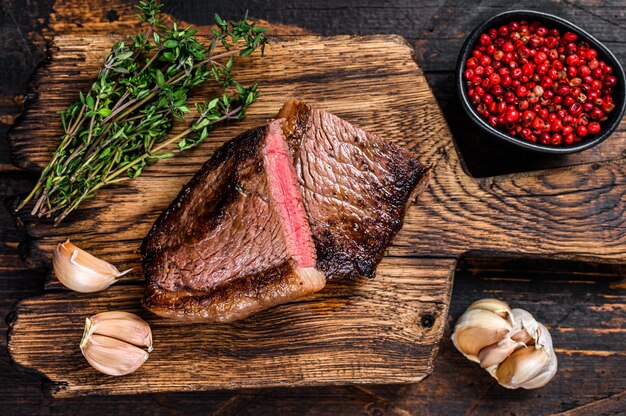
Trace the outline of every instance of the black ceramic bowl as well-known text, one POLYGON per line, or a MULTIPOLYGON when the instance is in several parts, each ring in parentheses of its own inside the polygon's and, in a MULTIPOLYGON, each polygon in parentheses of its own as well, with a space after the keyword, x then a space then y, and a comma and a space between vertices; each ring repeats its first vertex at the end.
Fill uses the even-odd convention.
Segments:
POLYGON ((557 16, 535 11, 517 10, 501 13, 487 20, 476 28, 467 38, 462 48, 457 62, 456 75, 456 85, 462 106, 471 119, 488 135, 502 142, 503 141, 522 148, 544 153, 563 154, 578 152, 596 145, 607 139, 617 129, 626 109, 626 80, 623 67, 613 54, 600 42, 588 33, 574 24, 557 16), (613 74, 617 79, 617 84, 614 90, 613 96, 615 107, 609 114, 607 119, 601 123, 602 129, 600 133, 588 136, 580 142, 572 145, 553 146, 530 142, 510 135, 491 126, 472 106, 467 95, 467 88, 463 75, 465 64, 480 35, 493 27, 498 27, 513 20, 539 21, 549 28, 559 29, 563 33, 568 30, 578 35, 578 41, 584 41, 598 51, 598 59, 604 61, 613 67, 613 74))

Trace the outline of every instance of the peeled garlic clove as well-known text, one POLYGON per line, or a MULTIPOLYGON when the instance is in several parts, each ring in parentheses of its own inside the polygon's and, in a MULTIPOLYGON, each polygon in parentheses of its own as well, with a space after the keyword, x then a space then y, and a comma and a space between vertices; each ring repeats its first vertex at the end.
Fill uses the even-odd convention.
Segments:
POLYGON ((508 304, 499 300, 491 298, 485 298, 477 301, 471 304, 467 309, 483 309, 488 310, 497 314, 504 318, 507 318, 511 316, 512 311, 508 304))
POLYGON ((478 354, 484 348, 500 341, 507 335, 512 328, 510 323, 498 314, 486 309, 468 309, 459 319, 454 329, 452 340, 456 348, 461 352, 469 359, 475 362, 479 362, 478 354))
POLYGON ((506 337, 497 343, 482 349, 478 356, 481 367, 486 369, 491 372, 493 367, 498 365, 501 363, 514 352, 517 348, 525 346, 524 344, 513 340, 510 337, 506 337))
POLYGON ((115 311, 111 312, 105 312, 86 319, 84 333, 80 345, 81 350, 86 359, 95 369, 106 374, 116 376, 128 374, 137 370, 147 359, 152 349, 152 334, 149 325, 138 316, 127 312, 115 311))
POLYGON ((72 290, 83 293, 90 293, 100 291, 106 289, 117 280, 117 278, 129 272, 129 270, 121 272, 114 266, 107 262, 97 258, 76 246, 68 240, 64 243, 58 245, 54 253, 53 260, 53 267, 56 276, 63 285, 72 290))

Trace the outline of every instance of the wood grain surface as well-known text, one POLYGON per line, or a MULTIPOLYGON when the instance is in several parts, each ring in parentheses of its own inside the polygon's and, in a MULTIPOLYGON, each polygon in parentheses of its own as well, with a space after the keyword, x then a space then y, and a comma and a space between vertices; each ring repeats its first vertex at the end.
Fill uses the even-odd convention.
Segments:
MULTIPOLYGON (((626 413, 626 356, 623 345, 626 317, 623 299, 626 294, 623 265, 579 262, 571 259, 532 258, 487 252, 463 254, 456 273, 449 315, 433 374, 419 384, 399 385, 311 387, 110 396, 51 399, 41 391, 39 378, 24 372, 7 357, 5 337, 0 337, 0 405, 2 415, 79 415, 144 414, 175 415, 187 414, 242 415, 438 415, 442 414, 501 415, 565 414, 570 415, 617 415, 626 413), (510 391, 497 386, 485 372, 456 352, 449 338, 450 327, 470 303, 483 296, 494 296, 529 310, 550 328, 559 358, 559 373, 546 387, 533 391, 510 391)), ((255 17, 271 21, 271 33, 367 34, 394 33, 404 36, 416 49, 418 61, 449 124, 465 167, 473 176, 482 177, 613 160, 626 155, 626 122, 603 144, 576 155, 549 157, 511 151, 493 144, 486 146, 483 135, 464 114, 456 98, 452 72, 464 37, 481 21, 500 12, 516 8, 543 10, 572 20, 608 45, 622 63, 626 61, 626 7, 623 0, 596 1, 522 0, 478 0, 469 7, 465 0, 426 0, 360 1, 250 0, 235 2, 208 0, 165 1, 165 8, 174 18, 199 25, 211 23, 214 11, 227 18, 239 18, 247 9, 255 17)), ((132 9, 133 0, 6 0, 0 7, 0 138, 4 138, 15 117, 34 100, 26 85, 32 72, 46 57, 46 46, 55 34, 133 33, 136 26, 132 9)), ((41 293, 48 266, 35 269, 24 266, 17 254, 24 235, 18 232, 8 212, 0 209, 0 315, 5 316, 15 301, 41 293)), ((0 199, 29 192, 37 176, 11 165, 7 141, 0 139, 0 199)), ((2 318, 0 332, 7 328, 2 318)))
POLYGON ((446 320, 452 274, 456 263, 452 260, 386 258, 379 267, 377 278, 329 283, 323 291, 292 304, 280 306, 229 325, 185 324, 157 317, 142 309, 140 303, 143 286, 117 286, 97 295, 78 295, 68 292, 51 293, 22 302, 15 312, 10 328, 8 348, 15 362, 44 374, 51 382, 50 391, 55 396, 94 394, 130 394, 142 392, 179 391, 339 384, 404 383, 420 381, 432 371, 432 361, 446 320), (85 317, 105 310, 123 310, 138 313, 151 325, 155 347, 149 359, 139 371, 125 377, 111 377, 98 373, 84 360, 78 347, 85 317))
MULTIPOLYGON (((195 390, 301 385, 416 382, 428 375, 446 317, 455 258, 423 259, 404 254, 386 259, 375 280, 330 284, 320 297, 276 309, 233 326, 183 326, 154 319, 156 347, 161 344, 164 355, 157 354, 141 375, 112 379, 110 385, 84 363, 73 341, 84 317, 102 309, 140 309, 139 298, 144 286, 120 286, 104 293, 76 298, 71 294, 48 294, 17 307, 8 347, 14 361, 42 373, 52 381, 51 394, 60 395, 195 390), (36 337, 50 325, 53 317, 66 316, 69 310, 77 317, 48 332, 54 334, 66 333, 68 342, 49 352, 36 337), (67 372, 81 363, 86 372, 67 372), (422 329, 422 315, 429 328, 429 336, 422 329), (188 339, 186 327, 200 334, 188 339), (208 352, 198 360, 197 350, 208 352), (151 382, 140 382, 147 374, 151 382), (345 312, 331 313, 345 306, 345 312)), ((129 187, 112 187, 59 227, 21 213, 19 219, 32 244, 28 255, 31 266, 49 265, 48 257, 61 239, 69 238, 80 247, 121 267, 133 267, 134 273, 123 282, 142 282, 137 248, 155 219, 217 147, 243 130, 262 124, 273 117, 288 97, 298 97, 414 150, 430 165, 437 144, 433 137, 450 135, 409 45, 400 37, 387 35, 362 37, 344 36, 330 37, 306 36, 273 38, 265 56, 242 61, 237 74, 244 83, 259 80, 262 96, 243 122, 215 130, 210 142, 188 153, 152 167, 129 187), (422 124, 420 133, 410 126, 422 124)), ((41 167, 55 146, 59 130, 53 119, 55 111, 68 105, 74 99, 76 88, 85 89, 114 39, 107 36, 72 35, 56 37, 50 62, 37 73, 38 99, 14 130, 10 140, 14 159, 22 168, 41 167)), ((211 86, 195 91, 195 100, 212 96, 211 86)), ((186 127, 181 122, 172 133, 186 127)), ((61 286, 54 279, 49 288, 61 286)))
MULTIPOLYGON (((28 239, 25 245, 25 261, 34 266, 46 266, 56 244, 69 238, 79 246, 124 268, 134 268, 135 272, 125 276, 127 280, 140 279, 137 248, 155 219, 218 145, 246 129, 260 124, 273 116, 287 98, 295 96, 334 113, 367 130, 375 132, 413 150, 425 164, 433 167, 431 184, 414 208, 408 210, 404 226, 388 251, 395 256, 427 256, 456 258, 467 251, 616 263, 626 262, 626 169, 625 158, 602 163, 584 163, 563 168, 479 179, 473 178, 464 171, 445 121, 421 71, 411 57, 412 50, 401 38, 392 36, 336 37, 298 36, 297 39, 275 38, 265 57, 244 61, 238 71, 240 79, 247 81, 259 79, 258 73, 262 68, 262 96, 245 121, 216 130, 209 142, 186 155, 160 162, 131 184, 105 190, 94 200, 87 203, 61 227, 55 229, 50 222, 29 216, 26 209, 18 214, 28 239)), ((38 100, 10 136, 13 159, 23 168, 39 168, 46 163, 60 133, 55 111, 65 107, 75 99, 75 88, 86 89, 112 40, 107 36, 60 36, 54 40, 52 62, 37 73, 38 100)), ((196 91, 195 98, 211 96, 210 87, 196 91)), ((59 285, 51 276, 50 287, 59 285)), ((182 122, 174 130, 185 128, 182 122)))
MULTIPOLYGON (((260 81, 261 99, 251 108, 245 121, 220 128, 212 133, 211 139, 198 148, 153 166, 129 186, 105 188, 96 199, 88 203, 60 227, 54 228, 50 222, 29 216, 28 208, 19 213, 19 222, 28 238, 22 247, 25 261, 33 267, 48 267, 54 246, 68 237, 79 246, 124 268, 133 268, 134 272, 125 276, 126 280, 141 280, 138 247, 156 218, 218 146, 245 130, 259 125, 273 117, 288 98, 298 97, 347 119, 359 126, 414 150, 425 164, 434 164, 439 156, 439 142, 450 146, 451 138, 442 115, 419 68, 413 59, 412 50, 402 38, 391 36, 335 37, 299 36, 295 38, 274 38, 264 56, 242 61, 237 71, 240 81, 260 81), (314 60, 323 61, 325 65, 310 65, 314 60)), ((60 127, 53 112, 73 102, 77 88, 83 89, 90 85, 102 58, 113 41, 110 37, 74 35, 57 37, 51 47, 53 52, 50 63, 36 73, 39 97, 10 136, 13 159, 22 167, 42 167, 57 144, 60 127)), ((195 91, 194 99, 211 97, 210 87, 195 91)), ((413 237, 403 237, 404 229, 395 240, 406 242, 413 237)), ((174 127, 174 133, 185 128, 184 122, 174 127)), ((423 252, 419 250, 403 251, 401 255, 423 252)), ((50 286, 59 286, 58 281, 52 279, 50 286)), ((412 217, 414 207, 406 216, 412 217)))

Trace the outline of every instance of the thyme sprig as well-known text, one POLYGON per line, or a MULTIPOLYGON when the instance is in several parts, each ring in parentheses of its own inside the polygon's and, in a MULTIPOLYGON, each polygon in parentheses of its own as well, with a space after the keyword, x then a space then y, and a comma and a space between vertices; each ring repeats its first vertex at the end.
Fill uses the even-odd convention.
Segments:
POLYGON ((199 145, 208 137, 209 132, 219 124, 245 118, 247 108, 256 101, 259 93, 257 84, 245 86, 236 81, 233 73, 234 57, 246 57, 258 49, 263 53, 267 40, 264 34, 265 30, 248 21, 247 14, 238 22, 225 21, 215 14, 216 27, 212 29, 212 36, 207 47, 199 42, 192 27, 181 28, 175 23, 168 29, 160 19, 160 4, 154 0, 138 2, 139 19, 148 26, 146 32, 130 37, 129 41, 115 44, 105 60, 88 94, 79 93, 79 99, 60 113, 64 133, 60 138, 60 143, 33 189, 20 205, 18 211, 33 199, 32 215, 53 217, 56 226, 83 201, 95 197, 96 191, 104 186, 136 178, 147 167, 161 160, 199 145), (195 105, 195 115, 189 128, 173 137, 166 137, 174 121, 183 119, 193 112, 188 106, 188 92, 210 80, 216 82, 222 89, 220 96, 195 105))

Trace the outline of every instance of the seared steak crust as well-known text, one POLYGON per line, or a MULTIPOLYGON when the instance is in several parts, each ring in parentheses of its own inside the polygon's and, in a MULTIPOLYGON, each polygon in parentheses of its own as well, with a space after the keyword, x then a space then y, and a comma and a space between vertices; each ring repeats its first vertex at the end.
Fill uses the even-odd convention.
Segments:
POLYGON ((267 309, 273 306, 294 300, 319 290, 324 287, 324 277, 314 268, 300 269, 291 260, 271 269, 252 275, 244 276, 217 287, 207 292, 196 292, 185 290, 169 291, 153 285, 148 287, 148 293, 143 302, 145 307, 158 315, 182 321, 205 322, 230 322, 244 318, 256 312, 267 309))
MULTIPOLYGON (((249 131, 228 142, 214 154, 160 216, 142 244, 143 269, 147 284, 144 305, 157 314, 182 320, 226 322, 242 318, 254 312, 289 301, 321 289, 325 283, 324 276, 312 267, 299 267, 291 256, 280 212, 271 196, 271 187, 263 158, 269 126, 249 131)), ((276 121, 273 128, 281 134, 280 121, 276 121)), ((303 219, 306 229, 303 233, 310 235, 307 222, 303 219)), ((314 251, 311 242, 310 250, 313 257, 314 251)))
POLYGON ((293 154, 294 162, 317 253, 317 267, 326 274, 327 278, 353 278, 360 275, 372 278, 386 248, 401 227, 406 210, 418 194, 428 184, 428 171, 413 154, 397 145, 378 136, 364 131, 325 111, 314 109, 302 102, 290 101, 279 112, 278 117, 287 119, 282 127, 293 154))

